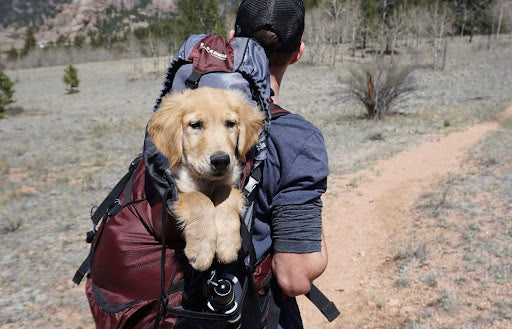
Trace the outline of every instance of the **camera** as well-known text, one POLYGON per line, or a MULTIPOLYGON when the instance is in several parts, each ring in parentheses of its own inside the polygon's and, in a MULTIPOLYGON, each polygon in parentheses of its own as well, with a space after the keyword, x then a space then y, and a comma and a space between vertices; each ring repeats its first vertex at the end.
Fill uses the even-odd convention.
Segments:
POLYGON ((206 281, 207 295, 207 301, 206 303, 207 311, 221 314, 232 315, 228 321, 233 326, 230 328, 240 328, 240 320, 241 316, 240 311, 240 299, 242 295, 242 287, 237 277, 231 274, 227 274, 217 279, 217 272, 212 271, 210 279, 206 281))

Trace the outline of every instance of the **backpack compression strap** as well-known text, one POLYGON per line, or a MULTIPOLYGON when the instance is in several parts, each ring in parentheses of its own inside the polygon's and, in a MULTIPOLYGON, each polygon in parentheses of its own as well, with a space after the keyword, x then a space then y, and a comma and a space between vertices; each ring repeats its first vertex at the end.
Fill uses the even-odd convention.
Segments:
MULTIPOLYGON (((91 216, 91 219, 93 223, 93 230, 87 232, 86 242, 91 244, 96 234, 96 230, 98 225, 101 220, 107 213, 111 214, 115 211, 113 206, 116 205, 120 210, 121 206, 118 199, 125 186, 131 186, 133 174, 142 156, 143 155, 138 155, 131 163, 128 171, 115 186, 109 194, 97 208, 91 216)), ((92 255, 92 247, 91 250, 87 257, 76 272, 72 280, 75 284, 79 285, 85 276, 90 271, 92 255)), ((129 187, 129 191, 131 191, 131 187, 129 187)), ((125 199, 125 203, 129 201, 125 199)))
POLYGON ((329 322, 331 322, 338 317, 340 313, 335 304, 331 301, 312 283, 310 292, 306 293, 306 297, 319 309, 329 322))

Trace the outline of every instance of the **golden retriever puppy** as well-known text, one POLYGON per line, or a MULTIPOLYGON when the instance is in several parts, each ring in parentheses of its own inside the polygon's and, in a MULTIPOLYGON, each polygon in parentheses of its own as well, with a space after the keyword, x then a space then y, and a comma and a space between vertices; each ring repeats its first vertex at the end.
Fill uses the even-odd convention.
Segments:
POLYGON ((263 120, 263 113, 250 105, 241 94, 235 91, 205 87, 195 89, 188 89, 183 92, 174 92, 164 98, 158 111, 154 113, 148 125, 148 131, 155 145, 169 160, 171 166, 169 170, 177 183, 178 191, 178 198, 173 207, 173 213, 182 228, 186 244, 185 253, 191 265, 197 270, 204 271, 210 267, 215 256, 221 263, 230 263, 236 260, 241 246, 240 231, 240 215, 244 206, 243 197, 237 187, 241 173, 241 162, 245 162, 246 154, 257 141, 263 120))

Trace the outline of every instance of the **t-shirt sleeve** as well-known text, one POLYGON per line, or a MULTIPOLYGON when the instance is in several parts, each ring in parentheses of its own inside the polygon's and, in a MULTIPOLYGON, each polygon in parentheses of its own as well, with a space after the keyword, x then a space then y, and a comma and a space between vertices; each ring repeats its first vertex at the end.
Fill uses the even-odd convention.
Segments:
POLYGON ((271 202, 272 216, 272 237, 274 250, 281 252, 305 253, 321 251, 321 214, 322 204, 320 199, 327 187, 327 177, 329 173, 327 154, 323 137, 319 130, 302 118, 298 116, 289 120, 286 126, 282 127, 273 140, 278 156, 279 181, 271 202))
POLYGON ((303 134, 308 131, 296 131, 296 138, 291 138, 288 145, 281 144, 280 161, 280 181, 278 185, 278 191, 274 197, 272 204, 274 206, 294 204, 302 204, 311 202, 317 199, 326 191, 327 185, 327 177, 329 173, 327 154, 323 137, 319 130, 315 128, 308 137, 304 138, 303 134))

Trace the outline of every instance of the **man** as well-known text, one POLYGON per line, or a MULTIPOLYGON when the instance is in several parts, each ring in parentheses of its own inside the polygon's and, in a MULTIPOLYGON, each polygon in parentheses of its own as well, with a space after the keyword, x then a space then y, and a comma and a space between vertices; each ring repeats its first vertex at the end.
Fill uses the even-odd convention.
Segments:
MULTIPOLYGON (((268 143, 268 153, 264 168, 263 177, 256 204, 256 219, 254 231, 255 248, 259 257, 270 249, 273 254, 272 269, 280 288, 286 296, 293 297, 309 292, 312 281, 322 274, 327 264, 327 253, 321 225, 321 195, 325 192, 329 173, 326 150, 322 134, 318 129, 299 115, 290 113, 272 121, 268 143)), ((304 6, 302 0, 243 0, 238 10, 234 29, 229 36, 251 37, 257 40, 265 50, 268 57, 272 92, 271 104, 277 105, 281 83, 288 66, 297 62, 303 54, 305 46, 301 40, 304 28, 304 6)), ((280 322, 281 328, 303 328, 295 298, 287 298, 282 304, 280 322)))
MULTIPOLYGON (((178 236, 180 230, 165 229, 166 235, 162 234, 165 213, 156 201, 173 189, 164 173, 167 163, 160 161, 162 156, 149 142, 145 147, 143 165, 137 165, 134 174, 129 182, 130 186, 121 198, 126 207, 116 208, 116 214, 101 229, 94 242, 94 257, 91 263, 91 274, 88 278, 86 289, 93 316, 99 328, 127 327, 130 323, 136 328, 159 327, 160 319, 170 326, 177 321, 175 317, 163 317, 165 305, 172 307, 181 305, 179 282, 184 274, 180 268, 182 241, 178 236), (174 284, 168 287, 176 290, 173 299, 166 292, 164 279, 172 274, 174 284), (171 248, 162 248, 161 241, 164 236, 169 239, 165 243, 171 248), (164 190, 160 198, 156 195, 164 190), (151 179, 153 184, 146 184, 151 179)), ((267 157, 263 165, 262 177, 254 207, 255 219, 253 230, 253 242, 258 260, 272 252, 272 270, 285 297, 279 300, 281 308, 280 319, 281 329, 303 328, 300 314, 294 297, 308 292, 311 288, 311 282, 323 272, 327 263, 327 255, 321 227, 321 196, 326 190, 328 170, 327 156, 322 135, 319 130, 299 115, 291 113, 272 120, 267 143, 267 157)), ((241 3, 237 17, 235 35, 255 38, 265 49, 270 62, 271 86, 274 92, 271 102, 276 106, 283 76, 288 66, 298 61, 304 50, 304 45, 301 41, 304 25, 304 8, 301 0, 246 0, 241 3)))

